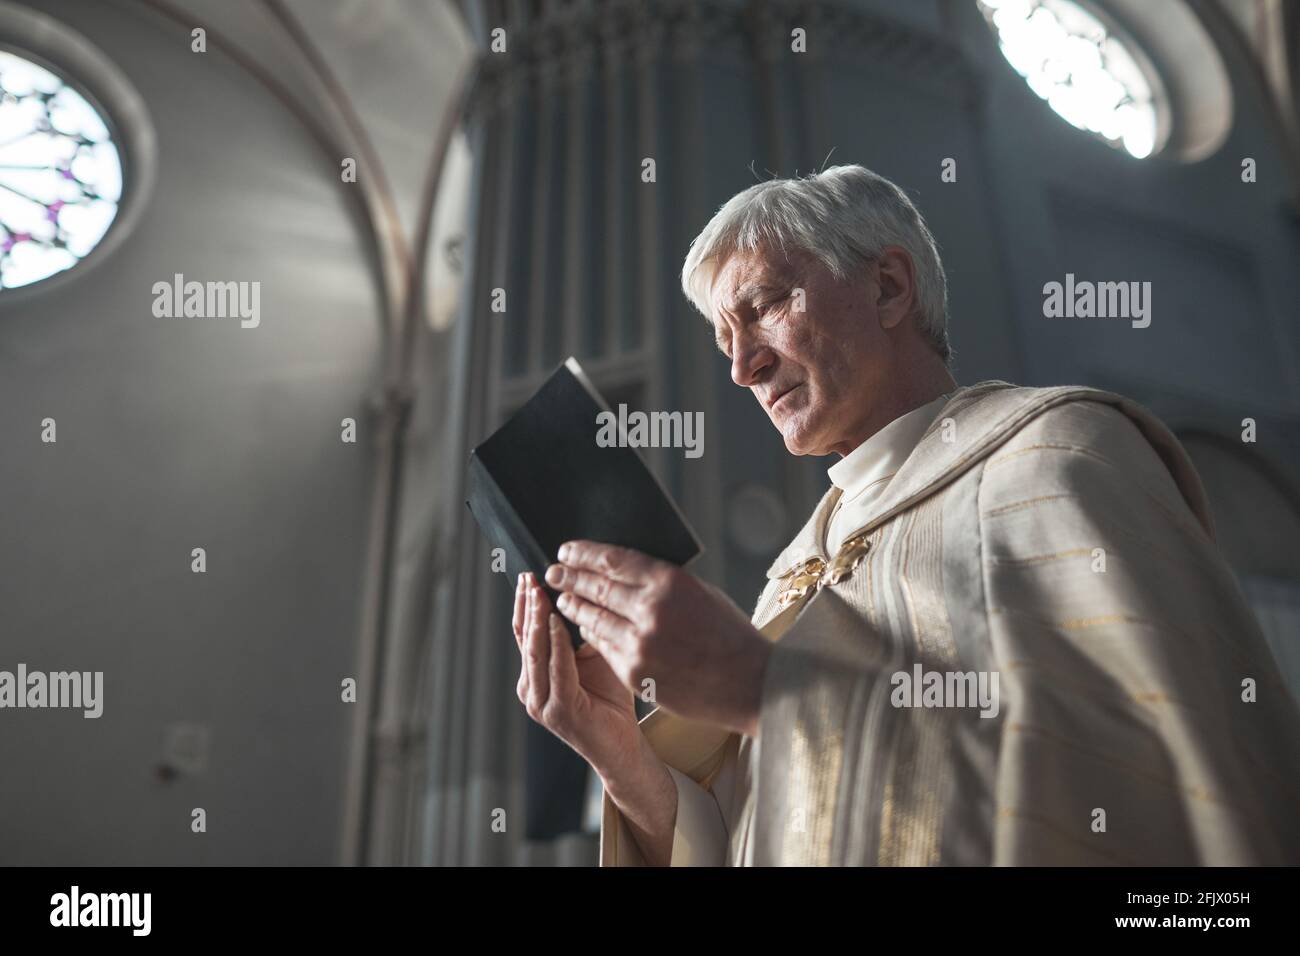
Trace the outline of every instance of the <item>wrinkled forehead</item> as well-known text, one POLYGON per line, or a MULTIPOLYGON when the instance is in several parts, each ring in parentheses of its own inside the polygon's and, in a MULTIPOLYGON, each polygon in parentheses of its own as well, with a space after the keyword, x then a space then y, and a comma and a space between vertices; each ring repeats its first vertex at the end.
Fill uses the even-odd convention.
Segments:
POLYGON ((710 300, 714 310, 734 311, 739 307, 752 304, 763 297, 788 290, 802 272, 808 254, 799 249, 786 252, 761 249, 756 251, 738 250, 726 257, 715 273, 710 292, 710 300))

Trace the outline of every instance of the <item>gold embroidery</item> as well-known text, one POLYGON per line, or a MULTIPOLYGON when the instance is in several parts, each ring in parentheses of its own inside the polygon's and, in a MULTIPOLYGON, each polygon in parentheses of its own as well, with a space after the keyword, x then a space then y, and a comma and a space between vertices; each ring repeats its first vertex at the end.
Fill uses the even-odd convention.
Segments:
POLYGON ((1033 824, 1045 830, 1047 834, 1059 840, 1063 840, 1126 866, 1136 866, 1145 865, 1141 860, 1119 854, 1097 845, 1095 841, 1088 841, 1081 838, 1075 833, 1041 815, 1028 812, 1007 806, 998 807, 995 817, 999 821, 1021 821, 1033 824))
POLYGON ((1072 685, 1081 689, 1091 696, 1121 703, 1169 703, 1199 714, 1204 712, 1199 703, 1192 703, 1174 696, 1163 690, 1129 689, 1121 685, 1119 694, 1113 690, 1111 682, 1098 683, 1079 679, 1078 675, 1062 673, 1059 668, 1049 667, 1039 662, 1021 659, 1007 661, 1001 668, 1004 673, 1031 671, 1038 675, 1050 676, 1051 680, 1072 685))
POLYGON ((790 757, 784 804, 788 819, 773 821, 772 826, 780 827, 781 838, 780 866, 831 866, 834 812, 842 767, 845 739, 837 718, 838 708, 832 694, 822 691, 800 704, 800 711, 791 728, 790 757))
MULTIPOLYGON (((915 711, 900 715, 896 735, 890 743, 876 861, 881 865, 935 865, 941 861, 941 837, 952 781, 946 772, 953 734, 950 713, 915 711)), ((898 582, 904 598, 912 639, 912 653, 938 667, 955 668, 958 657, 943 599, 942 542, 942 507, 933 500, 914 510, 904 529, 903 573, 898 582)))
POLYGON ((1015 451, 989 458, 985 466, 986 471, 1022 455, 1038 451, 1067 451, 1081 454, 1113 466, 1114 464, 1111 460, 1086 447, 1073 444, 1054 442, 1044 442, 1026 446, 1015 451))
POLYGON ((1193 800, 1207 803, 1230 810, 1249 820, 1260 822, 1256 816, 1237 801, 1220 794, 1215 794, 1207 788, 1188 783, 1151 770, 1146 767, 1081 744, 1063 735, 1039 726, 1013 721, 1006 725, 1008 730, 1017 733, 1040 736, 1085 755, 1099 762, 1125 771, 1130 775, 1174 790, 1190 796, 1193 800))
POLYGON ((1055 622, 1055 626, 1065 630, 1075 630, 1096 627, 1121 622, 1135 624, 1142 624, 1153 627, 1157 626, 1156 622, 1132 615, 1119 613, 1087 618, 1075 618, 1055 622))
MULTIPOLYGON (((1154 492, 1139 480, 1137 487, 1164 516, 1174 522, 1183 533, 1190 533, 1199 538, 1205 530, 1189 508, 1171 508, 1165 497, 1154 492)), ((1043 450, 1060 451, 1067 451, 1091 458, 1116 470, 1123 471, 1114 461, 1092 450, 1075 445, 1060 443, 1039 443, 989 459, 985 466, 985 472, 1021 455, 1043 450)))
POLYGON ((1076 548, 1049 554, 1031 556, 1024 558, 1015 559, 990 556, 987 560, 992 563, 1007 567, 1022 567, 1053 562, 1059 560, 1087 555, 1091 556, 1095 549, 1087 548, 1076 548))
POLYGON ((1045 495, 996 507, 984 512, 980 517, 989 518, 1035 506, 1040 503, 1078 497, 1077 495, 1061 493, 1045 495))

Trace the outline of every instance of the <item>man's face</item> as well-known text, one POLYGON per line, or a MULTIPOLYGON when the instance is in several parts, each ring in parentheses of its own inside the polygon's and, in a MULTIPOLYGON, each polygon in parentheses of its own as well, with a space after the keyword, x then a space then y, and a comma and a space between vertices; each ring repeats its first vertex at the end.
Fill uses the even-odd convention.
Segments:
POLYGON ((811 254, 771 255, 761 252, 736 252, 724 264, 712 285, 713 322, 719 348, 731 360, 733 381, 751 390, 783 437, 787 449, 795 455, 847 454, 868 436, 892 366, 892 345, 881 320, 894 325, 887 286, 882 290, 880 270, 876 263, 841 282, 811 254))

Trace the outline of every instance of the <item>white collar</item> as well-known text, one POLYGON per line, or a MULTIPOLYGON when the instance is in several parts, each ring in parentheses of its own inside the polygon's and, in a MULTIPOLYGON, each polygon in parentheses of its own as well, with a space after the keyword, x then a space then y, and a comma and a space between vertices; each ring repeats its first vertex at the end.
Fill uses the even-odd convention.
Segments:
POLYGON ((846 503, 870 487, 887 481, 902 466, 950 396, 945 394, 898 417, 867 439, 851 452, 828 469, 828 475, 833 484, 842 490, 841 503, 846 503))

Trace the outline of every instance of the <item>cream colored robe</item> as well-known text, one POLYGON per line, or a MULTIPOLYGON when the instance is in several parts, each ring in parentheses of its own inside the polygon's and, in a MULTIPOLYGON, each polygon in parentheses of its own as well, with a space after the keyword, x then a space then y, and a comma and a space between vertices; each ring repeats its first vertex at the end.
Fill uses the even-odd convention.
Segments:
MULTIPOLYGON (((1200 481, 1180 444, 1153 415, 1119 395, 1081 387, 1027 388, 989 381, 956 391, 862 526, 870 547, 861 563, 835 585, 826 580, 783 612, 776 602, 792 580, 782 575, 820 553, 825 523, 839 491, 832 487, 802 531, 772 565, 753 620, 775 643, 764 685, 757 742, 656 709, 641 723, 659 757, 706 788, 740 769, 750 782, 731 818, 731 862, 764 865, 1300 864, 1300 711, 1285 689, 1259 628, 1213 542, 1212 522, 1200 481), (997 717, 981 718, 976 708, 892 707, 890 676, 920 661, 925 670, 998 672, 1000 697, 997 717), (1255 702, 1245 701, 1244 682, 1253 682, 1255 702)), ((600 865, 644 864, 622 816, 605 796, 600 865)), ((715 793, 728 809, 735 793, 715 793)))

